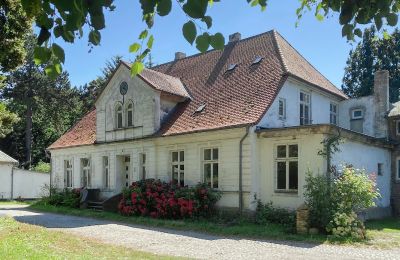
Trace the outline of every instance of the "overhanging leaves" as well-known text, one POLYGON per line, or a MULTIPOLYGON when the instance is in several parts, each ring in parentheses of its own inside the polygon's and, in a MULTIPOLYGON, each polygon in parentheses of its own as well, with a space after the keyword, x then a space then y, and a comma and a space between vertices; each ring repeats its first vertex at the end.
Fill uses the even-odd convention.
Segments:
POLYGON ((195 24, 191 21, 189 21, 183 25, 182 32, 185 39, 191 44, 193 44, 193 43, 196 38, 197 32, 195 24))

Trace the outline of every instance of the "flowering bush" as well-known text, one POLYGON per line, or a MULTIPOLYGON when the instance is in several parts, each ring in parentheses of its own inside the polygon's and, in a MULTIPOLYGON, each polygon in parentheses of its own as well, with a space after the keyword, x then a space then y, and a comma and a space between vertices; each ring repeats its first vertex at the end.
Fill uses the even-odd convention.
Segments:
POLYGON ((365 238, 365 228, 362 222, 358 220, 356 212, 375 206, 375 199, 379 197, 379 192, 376 186, 376 174, 367 175, 365 171, 348 167, 344 167, 340 174, 334 180, 329 180, 325 177, 319 176, 314 176, 310 173, 306 176, 305 195, 306 201, 311 210, 310 225, 322 228, 333 235, 339 237, 365 238))
POLYGON ((364 225, 357 217, 356 213, 353 212, 349 213, 344 213, 336 212, 333 217, 333 218, 329 223, 326 228, 328 232, 332 233, 333 236, 338 237, 350 237, 360 239, 364 239, 366 234, 364 225))
POLYGON ((148 179, 132 183, 130 187, 123 192, 123 197, 118 206, 119 212, 124 215, 149 216, 155 218, 164 218, 175 219, 188 218, 196 216, 209 216, 212 212, 216 203, 220 197, 220 193, 209 188, 204 184, 199 184, 193 188, 185 187, 181 187, 173 183, 167 183, 152 179, 148 179))

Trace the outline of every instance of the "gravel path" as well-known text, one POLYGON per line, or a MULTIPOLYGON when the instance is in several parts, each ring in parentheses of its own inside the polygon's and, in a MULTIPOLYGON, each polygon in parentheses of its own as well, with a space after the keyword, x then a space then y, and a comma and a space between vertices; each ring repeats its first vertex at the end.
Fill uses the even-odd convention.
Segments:
POLYGON ((94 238, 102 242, 124 246, 144 251, 160 254, 205 259, 322 259, 400 259, 400 249, 380 250, 363 247, 358 247, 308 244, 309 243, 286 242, 219 237, 195 232, 153 228, 124 224, 88 218, 69 216, 47 213, 41 213, 33 212, 21 205, 17 206, 0 205, 0 216, 5 215, 12 216, 18 221, 63 231, 90 238, 94 238))

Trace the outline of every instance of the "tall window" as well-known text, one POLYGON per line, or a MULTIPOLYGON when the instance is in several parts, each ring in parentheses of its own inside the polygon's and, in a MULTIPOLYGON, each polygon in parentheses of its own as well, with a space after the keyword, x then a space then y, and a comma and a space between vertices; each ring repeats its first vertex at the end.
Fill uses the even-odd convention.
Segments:
POLYGON ((133 126, 133 103, 131 102, 129 102, 126 109, 126 118, 127 126, 129 127, 133 126))
POLYGON ((214 188, 218 188, 218 182, 219 164, 218 162, 219 158, 219 152, 218 148, 214 148, 210 149, 204 149, 203 152, 203 167, 204 181, 209 187, 214 188))
POLYGON ((109 189, 110 187, 110 181, 109 164, 109 157, 105 156, 103 156, 103 176, 104 184, 103 182, 104 188, 109 189))
POLYGON ((395 121, 396 127, 396 135, 400 135, 400 120, 396 120, 398 121, 395 121))
POLYGON ((81 171, 82 169, 81 176, 81 187, 90 187, 91 185, 91 177, 90 164, 90 160, 87 158, 82 158, 81 161, 81 171))
POLYGON ((279 115, 279 119, 285 119, 286 117, 286 99, 282 98, 279 98, 279 108, 278 106, 279 113, 278 111, 279 115))
POLYGON ((180 186, 184 186, 184 151, 175 151, 171 153, 172 159, 172 180, 176 181, 180 186))
POLYGON ((397 170, 396 179, 399 180, 400 180, 400 158, 397 158, 397 170))
POLYGON ((338 125, 337 124, 337 105, 333 103, 330 103, 330 124, 338 125))
POLYGON ((377 175, 382 176, 383 174, 383 163, 378 163, 377 166, 377 175))
POLYGON ((145 153, 141 153, 139 157, 140 157, 140 178, 143 180, 147 179, 146 178, 146 155, 145 153))
POLYGON ((311 99, 309 94, 302 92, 300 92, 300 125, 307 125, 311 123, 311 110, 310 112, 311 99))
POLYGON ((68 188, 72 188, 72 170, 73 172, 72 165, 72 160, 65 160, 64 163, 64 171, 65 171, 64 175, 64 179, 65 187, 68 188))
POLYGON ((122 106, 121 104, 117 104, 115 110, 115 115, 116 113, 115 117, 116 123, 115 121, 116 127, 117 128, 122 128, 123 126, 123 111, 122 106))
POLYGON ((276 156, 275 160, 276 166, 276 190, 281 191, 296 191, 297 193, 298 187, 298 144, 290 144, 288 145, 278 145, 276 148, 276 156))

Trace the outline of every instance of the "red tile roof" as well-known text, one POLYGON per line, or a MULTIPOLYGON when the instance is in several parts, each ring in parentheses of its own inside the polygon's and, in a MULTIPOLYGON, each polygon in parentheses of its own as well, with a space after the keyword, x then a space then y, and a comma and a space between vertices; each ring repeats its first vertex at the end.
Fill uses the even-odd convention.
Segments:
MULTIPOLYGON (((167 77, 180 80, 189 92, 191 99, 178 104, 172 115, 165 121, 156 135, 164 136, 244 125, 257 123, 261 118, 274 100, 287 76, 293 76, 327 91, 342 98, 347 97, 322 75, 309 63, 281 36, 274 30, 269 32, 228 44, 223 51, 214 50, 180 59, 151 68, 152 75, 164 75, 163 79, 167 77), (263 57, 260 63, 252 64, 256 57, 263 57), (226 70, 232 64, 237 64, 236 68, 231 71, 226 70), (195 112, 201 105, 206 105, 203 111, 195 112)), ((91 144, 95 143, 95 112, 93 111, 86 116, 81 121, 49 148, 64 147, 76 145, 91 144)))

